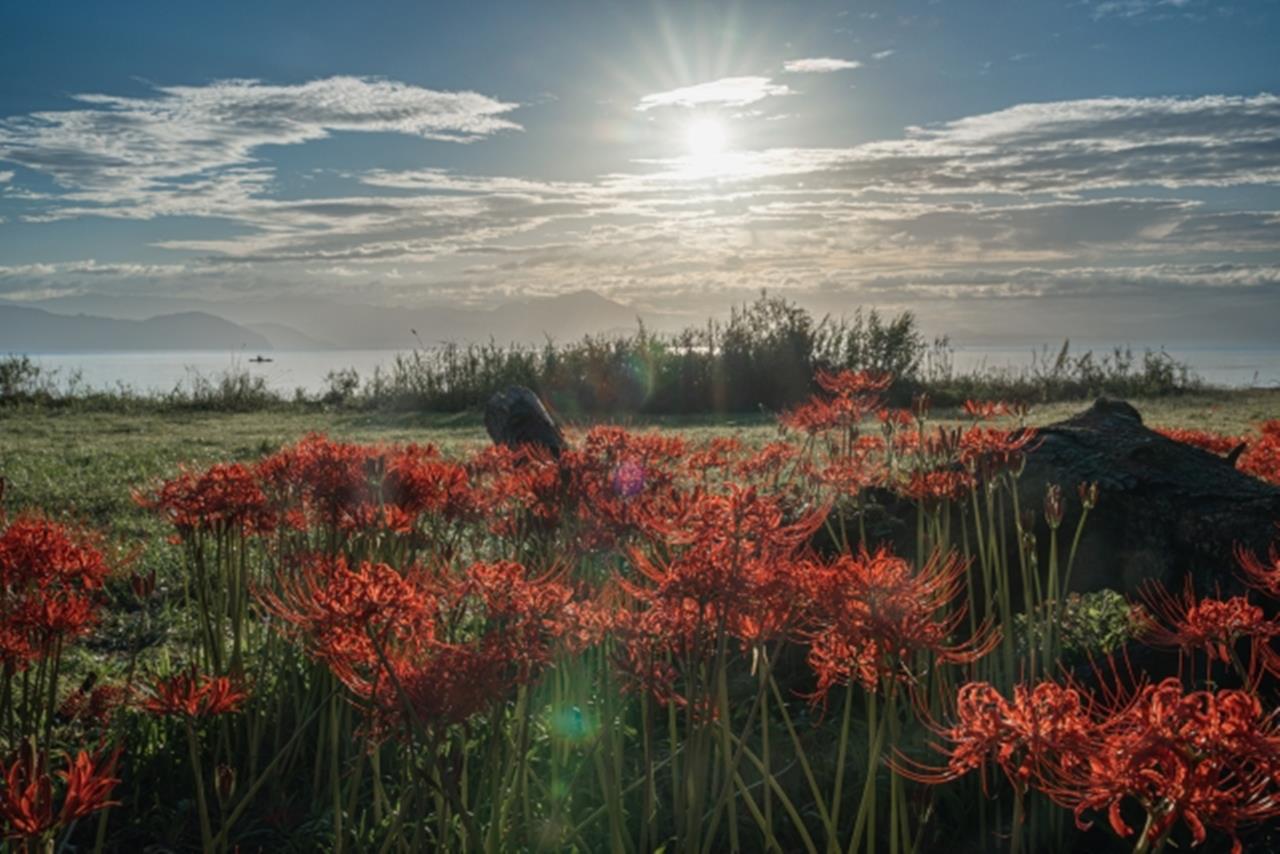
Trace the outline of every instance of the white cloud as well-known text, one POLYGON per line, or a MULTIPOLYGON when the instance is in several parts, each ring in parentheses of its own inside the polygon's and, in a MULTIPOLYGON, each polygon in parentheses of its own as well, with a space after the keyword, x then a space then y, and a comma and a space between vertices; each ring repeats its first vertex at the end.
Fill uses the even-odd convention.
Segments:
POLYGON ((892 49, 887 49, 885 50, 879 51, 872 54, 872 58, 878 61, 886 59, 895 54, 896 51, 892 49))
POLYGON ((784 71, 791 73, 828 73, 859 68, 861 63, 856 61, 826 57, 790 60, 784 63, 784 71))
POLYGON ((13 171, 0 171, 0 184, 7 183, 11 181, 15 174, 13 171))
POLYGON ((645 95, 636 106, 636 110, 641 112, 660 107, 691 107, 708 106, 741 107, 760 101, 768 97, 795 94, 787 85, 772 83, 771 78, 760 76, 741 76, 724 78, 713 81, 645 95))
MULTIPOLYGON (((1247 293, 1252 315, 1278 296, 1280 261, 1274 249, 1280 212, 1242 209, 1240 197, 1195 188, 1280 185, 1280 96, 1099 99, 1021 105, 902 132, 900 137, 838 148, 777 148, 728 152, 713 175, 680 159, 631 163, 625 171, 572 181, 455 173, 441 169, 373 170, 340 176, 358 184, 348 194, 322 198, 278 198, 272 168, 256 161, 222 166, 177 179, 151 178, 121 198, 104 186, 83 187, 32 207, 43 218, 101 215, 138 218, 180 215, 222 219, 236 228, 163 234, 148 248, 198 254, 172 269, 159 265, 110 273, 104 265, 0 269, 0 291, 88 287, 114 273, 113 287, 176 291, 197 280, 202 288, 328 291, 359 288, 358 298, 482 300, 517 288, 541 294, 587 287, 654 305, 711 307, 768 288, 791 294, 846 288, 848 300, 929 301, 1032 296, 1162 298, 1166 295, 1247 293)), ((723 103, 747 94, 708 96, 675 89, 661 104, 723 103)))
POLYGON ((499 131, 520 129, 503 115, 519 106, 473 92, 442 92, 388 80, 354 77, 333 77, 297 85, 268 85, 252 80, 222 80, 202 86, 164 86, 148 97, 124 97, 96 94, 73 95, 81 108, 0 119, 0 161, 9 161, 52 176, 64 188, 125 194, 152 190, 157 182, 173 182, 212 171, 253 163, 255 150, 263 146, 296 144, 327 137, 331 131, 391 132, 454 142, 470 142, 499 131))
POLYGON ((1105 0, 1094 5, 1092 16, 1099 19, 1109 17, 1132 18, 1186 8, 1191 5, 1191 0, 1105 0))

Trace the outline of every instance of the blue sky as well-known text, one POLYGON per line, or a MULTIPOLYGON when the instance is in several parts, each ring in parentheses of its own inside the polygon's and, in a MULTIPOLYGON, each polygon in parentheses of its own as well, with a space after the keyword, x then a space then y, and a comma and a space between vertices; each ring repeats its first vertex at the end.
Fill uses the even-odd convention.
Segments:
POLYGON ((590 288, 643 309, 694 318, 768 287, 826 311, 862 303, 918 310, 935 327, 997 338, 1009 324, 1053 337, 1064 320, 1124 331, 1118 316, 1143 315, 1143 335, 1183 336, 1211 321, 1213 337, 1265 338, 1280 317, 1280 3, 1189 0, 653 4, 647 3, 44 3, 9 8, 0 35, 0 298, 35 299, 82 293, 239 299, 304 294, 389 304, 494 303, 515 297, 590 288))

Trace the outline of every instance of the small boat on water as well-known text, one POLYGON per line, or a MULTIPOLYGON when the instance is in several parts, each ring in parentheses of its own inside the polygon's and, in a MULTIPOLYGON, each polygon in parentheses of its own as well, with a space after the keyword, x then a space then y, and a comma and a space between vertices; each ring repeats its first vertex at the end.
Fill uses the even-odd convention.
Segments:
POLYGON ((265 357, 261 355, 258 355, 248 360, 249 362, 261 364, 262 363, 268 363, 273 362, 273 359, 269 357, 265 357))

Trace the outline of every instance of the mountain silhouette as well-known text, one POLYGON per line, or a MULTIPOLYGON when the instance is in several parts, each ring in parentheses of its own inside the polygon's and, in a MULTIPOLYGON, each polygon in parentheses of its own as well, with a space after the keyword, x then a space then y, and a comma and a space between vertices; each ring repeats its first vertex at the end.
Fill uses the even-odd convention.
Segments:
POLYGON ((115 319, 88 315, 60 315, 39 309, 0 303, 0 352, 50 353, 55 352, 195 350, 269 350, 272 344, 266 337, 222 318, 203 312, 186 312, 157 316, 142 320, 115 319))
MULTIPOLYGON (((261 300, 218 301, 172 297, 120 297, 86 295, 0 305, 60 318, 89 315, 94 321, 116 321, 123 325, 94 327, 96 345, 80 344, 73 349, 95 350, 163 349, 159 346, 135 346, 137 331, 124 322, 159 321, 164 317, 196 315, 222 321, 240 332, 249 349, 380 349, 395 350, 434 346, 447 342, 486 342, 536 344, 550 338, 557 341, 575 340, 583 335, 636 329, 638 311, 592 291, 584 290, 561 295, 513 301, 488 309, 445 306, 420 308, 381 306, 343 302, 317 297, 278 297, 261 300)), ((210 349, 210 343, 179 345, 171 349, 210 349)), ((0 350, 29 350, 6 340, 0 343, 0 350)), ((40 344, 41 351, 65 350, 68 346, 40 344)))

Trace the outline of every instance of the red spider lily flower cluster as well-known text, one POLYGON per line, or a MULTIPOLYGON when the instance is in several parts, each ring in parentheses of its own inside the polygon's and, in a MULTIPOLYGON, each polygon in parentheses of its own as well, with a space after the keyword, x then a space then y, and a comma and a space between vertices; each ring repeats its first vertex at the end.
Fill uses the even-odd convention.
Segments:
POLYGON ((246 533, 268 533, 275 527, 275 516, 268 507, 267 498, 260 486, 256 475, 249 467, 238 463, 217 463, 202 472, 182 471, 176 477, 164 482, 151 494, 139 493, 134 497, 140 505, 164 515, 179 533, 242 531, 246 533))
POLYGON ((684 464, 689 473, 705 477, 712 470, 726 471, 732 468, 743 450, 742 441, 735 437, 716 437, 687 455, 684 464))
POLYGON ((561 545, 575 552, 613 550, 641 531, 643 520, 657 507, 670 501, 678 477, 694 471, 694 464, 702 467, 698 474, 727 462, 736 449, 730 444, 721 443, 697 455, 688 455, 685 440, 656 433, 634 434, 616 427, 597 427, 587 432, 578 445, 556 459, 530 448, 513 451, 503 448, 488 448, 471 461, 479 501, 493 535, 516 540, 533 533, 562 532, 561 545))
POLYGON ((1053 800, 1073 810, 1082 829, 1089 828, 1083 814, 1092 811, 1106 812, 1112 831, 1122 838, 1132 836, 1135 829, 1125 820, 1123 806, 1132 801, 1149 816, 1148 840, 1164 840, 1178 822, 1185 824, 1196 846, 1205 841, 1208 827, 1230 835, 1235 853, 1243 850, 1237 836, 1240 828, 1280 817, 1280 734, 1274 714, 1266 716, 1256 696, 1241 690, 1186 691, 1178 680, 1170 678, 1145 689, 1123 710, 1098 723, 1098 743, 1083 761, 1054 769, 1055 780, 1044 789, 1053 800))
POLYGON ((394 450, 388 454, 382 488, 382 499, 413 519, 425 514, 451 520, 470 520, 477 512, 467 471, 464 465, 442 459, 436 447, 411 444, 394 450))
POLYGON ((975 769, 996 766, 1022 792, 1029 786, 1043 792, 1058 804, 1072 810, 1081 829, 1089 829, 1089 812, 1104 812, 1114 833, 1123 838, 1135 835, 1125 807, 1147 817, 1147 843, 1162 843, 1180 821, 1189 830, 1193 846, 1204 842, 1209 827, 1230 835, 1235 852, 1242 850, 1237 835, 1241 828, 1280 817, 1280 736, 1275 715, 1265 715, 1256 696, 1244 690, 1186 691, 1179 680, 1170 678, 1103 705, 1085 697, 1079 689, 1050 682, 1017 687, 1011 702, 986 683, 970 683, 958 689, 956 724, 936 730, 949 743, 946 766, 930 768, 899 757, 894 764, 903 775, 934 785, 953 780, 975 769))
POLYGON ((856 497, 869 488, 882 484, 886 477, 886 469, 881 459, 856 444, 848 453, 839 455, 830 460, 825 466, 810 472, 811 478, 820 487, 824 487, 832 491, 838 497, 856 497))
POLYGON ((1238 548, 1236 552, 1237 561, 1243 573, 1244 579, 1250 586, 1274 598, 1280 598, 1280 548, 1274 545, 1269 548, 1266 560, 1243 548, 1238 548))
POLYGON ((750 455, 738 461, 733 470, 737 477, 747 480, 759 480, 776 481, 788 465, 794 464, 800 454, 799 448, 789 443, 779 441, 766 444, 750 455))
POLYGON ((946 469, 922 470, 913 471, 906 482, 898 487, 899 494, 907 498, 919 502, 927 508, 935 508, 943 503, 958 501, 967 497, 974 485, 974 476, 965 469, 946 469))
POLYGON ((966 564, 956 556, 935 554, 919 569, 883 548, 874 551, 840 555, 832 562, 811 568, 804 578, 812 608, 806 635, 810 643, 809 662, 818 679, 814 699, 824 699, 832 686, 858 682, 868 691, 875 691, 889 681, 913 682, 912 666, 918 653, 929 653, 937 663, 969 664, 992 650, 999 636, 986 625, 972 639, 956 642, 951 637, 967 613, 957 600, 962 591, 966 564))
POLYGON ((249 467, 241 464, 216 464, 202 472, 185 472, 136 498, 140 504, 167 517, 181 537, 205 532, 222 533, 270 534, 280 523, 299 531, 314 526, 333 531, 389 530, 407 534, 424 518, 454 521, 474 519, 478 512, 466 466, 441 458, 434 447, 414 445, 392 448, 341 443, 313 434, 249 467))
POLYGON ((617 615, 613 629, 623 642, 618 664, 632 687, 645 690, 662 700, 682 700, 674 681, 699 664, 710 660, 729 638, 736 638, 743 647, 753 646, 792 632, 804 612, 798 578, 808 565, 801 558, 801 551, 826 515, 825 507, 789 522, 779 500, 751 488, 731 486, 723 496, 698 490, 683 497, 667 518, 651 518, 646 524, 656 541, 656 558, 637 548, 632 550, 631 565, 640 578, 617 582, 636 606, 617 615))
POLYGON ((1263 422, 1259 427, 1260 435, 1249 444, 1237 463, 1238 467, 1245 472, 1274 484, 1280 485, 1280 419, 1263 422))
POLYGON ((360 508, 371 503, 370 477, 385 472, 385 463, 374 448, 332 441, 318 434, 310 434, 292 446, 284 448, 259 463, 256 472, 275 501, 293 511, 288 520, 294 527, 303 527, 310 520, 330 529, 350 528, 361 515, 360 508))
POLYGON ((310 654, 329 664, 357 661, 376 661, 375 637, 382 643, 413 640, 427 644, 434 638, 435 620, 423 585, 414 581, 423 571, 415 566, 403 574, 385 563, 364 562, 351 568, 343 555, 333 558, 314 556, 304 559, 297 572, 283 576, 278 583, 281 593, 263 593, 263 602, 271 612, 282 618, 291 632, 306 645, 310 654))
POLYGON ((153 715, 179 717, 189 719, 213 717, 238 711, 248 695, 236 686, 229 677, 213 677, 199 674, 193 669, 160 679, 153 686, 151 695, 142 702, 142 708, 153 715))
POLYGON ((531 531, 548 531, 559 527, 570 497, 564 475, 558 461, 546 453, 541 453, 532 445, 516 449, 496 445, 485 449, 471 459, 468 467, 475 486, 478 502, 491 534, 516 541, 531 531))
POLYGON ((1249 640, 1253 646, 1254 658, 1269 659, 1268 641, 1280 634, 1280 620, 1267 619, 1262 608, 1251 603, 1243 596, 1232 597, 1226 600, 1211 598, 1197 600, 1189 578, 1182 594, 1176 597, 1157 584, 1145 584, 1141 591, 1143 600, 1151 613, 1159 622, 1149 622, 1144 631, 1144 640, 1154 645, 1177 648, 1185 653, 1203 651, 1211 661, 1231 663, 1238 641, 1249 640))
POLYGON ((683 439, 656 433, 632 434, 619 428, 598 427, 588 431, 579 448, 562 455, 562 464, 567 469, 569 489, 575 500, 582 529, 579 545, 591 550, 611 549, 640 532, 646 519, 663 513, 673 500, 676 481, 681 469, 703 478, 711 469, 727 465, 736 448, 735 442, 714 442, 697 454, 686 455, 687 447, 683 439))
POLYGON ((371 733, 406 732, 405 724, 444 725, 460 722, 491 707, 518 684, 532 680, 561 646, 574 646, 593 634, 575 621, 588 609, 572 609, 573 591, 553 577, 529 578, 524 567, 514 562, 474 563, 457 575, 428 573, 417 566, 402 574, 385 564, 364 563, 352 568, 341 558, 316 558, 304 564, 298 579, 281 582, 282 593, 264 595, 265 604, 347 688, 370 709, 371 733))
POLYGON ((54 781, 48 770, 48 758, 26 744, 11 763, 4 767, 3 776, 4 785, 0 793, 0 818, 4 824, 4 834, 7 839, 39 840, 54 830, 109 806, 118 805, 118 801, 109 800, 119 779, 113 775, 121 752, 118 748, 109 754, 95 757, 82 750, 73 757, 68 756, 67 769, 57 771, 55 776, 63 781, 61 806, 55 809, 54 781))
POLYGON ((110 570, 93 537, 86 532, 66 527, 36 515, 22 515, 12 520, 0 536, 0 660, 8 672, 23 669, 35 658, 48 656, 56 644, 84 634, 97 619, 97 595, 110 570))
POLYGON ((467 469, 461 464, 442 459, 434 446, 411 445, 392 448, 341 443, 313 434, 263 460, 257 467, 258 475, 275 504, 285 509, 286 518, 295 529, 313 525, 332 530, 352 530, 385 529, 407 534, 423 516, 448 522, 473 519, 477 511, 467 469))
POLYGON ((58 714, 61 719, 102 729, 110 725, 116 715, 130 705, 132 692, 127 685, 109 684, 82 685, 66 697, 59 706, 58 714))
POLYGON ((782 415, 779 420, 784 427, 809 434, 819 434, 837 430, 848 430, 855 426, 868 415, 882 408, 882 393, 893 383, 890 375, 866 371, 845 371, 834 374, 820 371, 815 380, 827 396, 813 396, 805 403, 782 415))
POLYGON ((1181 443, 1190 445, 1220 456, 1227 454, 1247 441, 1244 437, 1225 435, 1202 430, 1178 428, 1167 428, 1157 427, 1153 430, 1168 438, 1181 443))
POLYGON ((955 724, 943 727, 935 726, 938 734, 952 745, 947 751, 947 764, 940 768, 930 768, 900 756, 894 763, 899 772, 913 780, 936 785, 957 779, 975 770, 981 770, 984 789, 988 787, 987 770, 993 766, 1021 791, 1042 778, 1041 769, 1047 765, 1075 766, 1094 745, 1094 721, 1091 715, 1091 702, 1074 688, 1047 681, 1031 686, 1020 684, 1015 686, 1012 700, 1006 700, 995 687, 985 682, 969 682, 957 690, 955 724))
POLYGON ((1251 475, 1274 484, 1280 484, 1280 419, 1266 421, 1258 425, 1258 435, 1225 435, 1200 430, 1173 428, 1155 428, 1157 432, 1177 441, 1192 445, 1218 455, 1228 454, 1243 445, 1244 450, 1236 461, 1238 469, 1251 475))
POLYGON ((1036 438, 1035 431, 1028 429, 1003 430, 996 428, 974 426, 960 434, 958 441, 959 458, 971 472, 975 472, 986 482, 1002 471, 1020 471, 1026 455, 1036 438))

